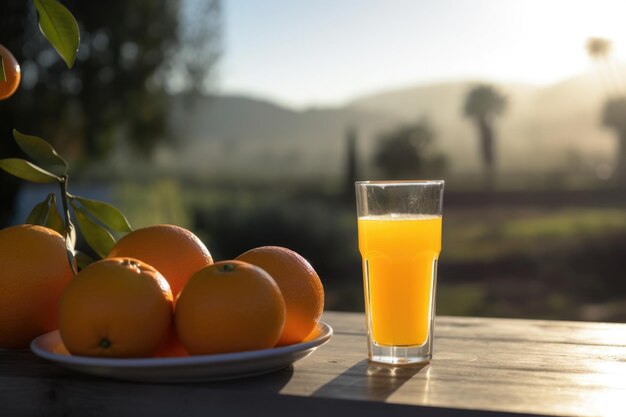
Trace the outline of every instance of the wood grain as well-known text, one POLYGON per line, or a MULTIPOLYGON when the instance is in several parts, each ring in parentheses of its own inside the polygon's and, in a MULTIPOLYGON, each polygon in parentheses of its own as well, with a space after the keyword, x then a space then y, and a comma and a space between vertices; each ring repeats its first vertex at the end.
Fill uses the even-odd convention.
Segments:
POLYGON ((419 415, 424 416, 533 415, 588 416, 626 416, 626 324, 617 324, 476 318, 439 317, 436 324, 435 358, 430 365, 419 368, 396 368, 373 366, 366 361, 366 340, 364 332, 364 319, 361 314, 329 312, 322 318, 336 330, 332 340, 309 357, 284 370, 270 375, 227 382, 188 384, 140 384, 91 377, 71 372, 38 358, 26 351, 0 351, 0 416, 27 415, 140 415, 148 412, 152 415, 263 415, 282 416, 345 415, 356 412, 361 416, 419 415))

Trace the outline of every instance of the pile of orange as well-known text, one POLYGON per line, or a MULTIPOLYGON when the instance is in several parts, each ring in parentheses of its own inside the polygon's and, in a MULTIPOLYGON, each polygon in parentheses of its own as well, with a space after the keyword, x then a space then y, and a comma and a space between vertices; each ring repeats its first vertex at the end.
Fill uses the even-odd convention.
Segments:
MULTIPOLYGON (((315 328, 323 311, 324 293, 320 279, 309 263, 297 253, 283 247, 263 247, 253 249, 232 260, 215 263, 205 245, 190 231, 173 225, 156 225, 131 232, 116 243, 106 258, 84 268, 74 277, 63 237, 55 231, 36 225, 20 225, 0 230, 0 348, 25 349, 34 337, 57 328, 68 351, 75 355, 121 357, 172 356, 191 354, 207 354, 271 348, 275 346, 302 342, 315 328)), ((21 77, 19 64, 9 50, 0 44, 0 101, 11 97, 18 89, 21 77)))
POLYGON ((72 278, 62 237, 55 232, 39 226, 22 225, 0 231, 0 264, 6 265, 0 272, 0 348, 25 348, 36 335, 58 328, 67 350, 75 355, 121 357, 172 356, 221 353, 261 349, 302 342, 316 329, 323 309, 324 291, 317 273, 302 256, 287 248, 268 246, 253 249, 234 259, 214 263, 205 245, 190 231, 173 225, 159 225, 133 231, 118 241, 107 258, 89 265, 72 278))

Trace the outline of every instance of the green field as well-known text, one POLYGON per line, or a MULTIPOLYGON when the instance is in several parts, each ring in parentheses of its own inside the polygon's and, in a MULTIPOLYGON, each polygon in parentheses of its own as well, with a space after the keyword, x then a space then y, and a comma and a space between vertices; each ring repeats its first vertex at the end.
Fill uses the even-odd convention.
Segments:
MULTIPOLYGON (((440 264, 437 304, 439 314, 591 320, 626 320, 626 284, 622 267, 626 254, 626 210, 608 207, 515 208, 507 207, 472 208, 452 207, 444 213, 443 249, 440 264)), ((356 222, 353 202, 343 202, 334 195, 320 191, 286 191, 273 188, 221 188, 197 185, 184 185, 170 180, 148 184, 124 184, 115 188, 116 199, 135 227, 157 223, 175 223, 192 229, 202 238, 217 259, 232 258, 252 247, 269 244, 287 246, 301 253, 312 262, 325 283, 328 309, 363 310, 361 268, 357 245, 356 222)))

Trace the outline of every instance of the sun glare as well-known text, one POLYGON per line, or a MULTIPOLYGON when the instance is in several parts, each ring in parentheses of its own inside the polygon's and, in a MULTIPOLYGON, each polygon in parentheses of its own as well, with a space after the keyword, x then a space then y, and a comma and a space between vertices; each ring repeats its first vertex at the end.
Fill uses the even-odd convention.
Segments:
POLYGON ((585 378, 585 382, 594 387, 582 399, 586 407, 595 414, 607 417, 622 417, 624 414, 624 394, 626 391, 626 363, 615 360, 609 360, 595 364, 592 368, 593 375, 585 378))
MULTIPOLYGON (((509 27, 502 27, 503 35, 509 40, 508 49, 502 52, 509 62, 516 62, 520 67, 514 68, 504 65, 496 71, 501 73, 503 78, 511 80, 517 79, 544 84, 558 82, 566 78, 578 75, 594 68, 586 49, 588 39, 594 37, 606 38, 612 42, 611 58, 618 62, 624 62, 626 58, 626 35, 623 29, 623 21, 622 16, 626 15, 626 2, 610 1, 595 1, 592 6, 588 1, 568 1, 562 0, 546 2, 514 2, 509 10, 509 18, 514 15, 519 21, 513 21, 509 27)), ((495 65, 499 64, 496 57, 495 65)))
POLYGON ((622 417, 624 413, 624 394, 626 390, 626 364, 623 360, 623 347, 626 343, 626 335, 619 325, 605 324, 601 327, 596 326, 592 329, 580 330, 572 337, 577 340, 586 340, 589 344, 581 347, 581 351, 574 358, 577 362, 576 366, 586 371, 573 374, 573 384, 583 389, 577 404, 572 404, 580 414, 596 415, 608 417, 622 417))
POLYGON ((307 6, 292 6, 290 14, 269 2, 269 13, 277 15, 270 25, 256 18, 241 4, 235 2, 226 10, 232 12, 227 23, 227 45, 222 84, 225 91, 255 92, 281 99, 292 104, 339 102, 352 99, 361 94, 418 84, 456 80, 481 79, 499 82, 516 82, 547 85, 587 72, 593 67, 585 46, 590 37, 602 37, 612 40, 614 58, 626 61, 626 34, 623 30, 623 18, 626 14, 626 2, 602 0, 592 2, 581 0, 522 1, 518 0, 456 2, 450 1, 398 1, 355 6, 350 2, 336 4, 337 13, 351 18, 329 23, 326 16, 307 6))

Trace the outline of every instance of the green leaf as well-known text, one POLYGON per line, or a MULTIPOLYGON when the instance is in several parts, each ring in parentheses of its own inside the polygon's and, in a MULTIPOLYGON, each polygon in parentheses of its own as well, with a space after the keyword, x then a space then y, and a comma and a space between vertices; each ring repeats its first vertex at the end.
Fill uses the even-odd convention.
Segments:
POLYGON ((85 268, 88 265, 96 261, 90 256, 85 253, 80 251, 76 251, 75 254, 75 259, 78 266, 81 269, 85 268))
POLYGON ((90 219, 84 210, 73 205, 78 225, 84 238, 92 249, 102 258, 106 257, 115 243, 115 239, 113 237, 107 230, 90 219))
POLYGON ((4 60, 2 56, 0 56, 0 82, 5 82, 7 81, 4 66, 4 60))
POLYGON ((62 235, 64 235, 66 230, 65 223, 62 218, 57 208, 55 195, 51 193, 50 202, 50 208, 48 217, 45 226, 58 232, 62 235))
POLYGON ((132 229, 123 213, 119 209, 108 203, 76 196, 72 199, 78 200, 86 211, 109 229, 122 232, 131 232, 132 229))
POLYGON ((18 146, 29 156, 42 165, 47 169, 57 175, 66 175, 68 166, 67 163, 46 140, 36 136, 26 135, 14 129, 13 131, 13 135, 18 146))
POLYGON ((68 68, 72 68, 74 64, 80 41, 80 35, 78 25, 72 13, 64 6, 56 0, 33 0, 38 13, 40 29, 46 38, 65 62, 68 68))
POLYGON ((50 195, 54 194, 50 194, 40 203, 36 204, 28 216, 26 220, 27 224, 41 225, 45 225, 47 219, 49 215, 50 205, 50 195))
POLYGON ((5 159, 0 159, 0 168, 10 174, 25 180, 38 183, 47 183, 55 181, 60 181, 61 179, 52 173, 41 168, 25 160, 18 158, 9 158, 5 159))

